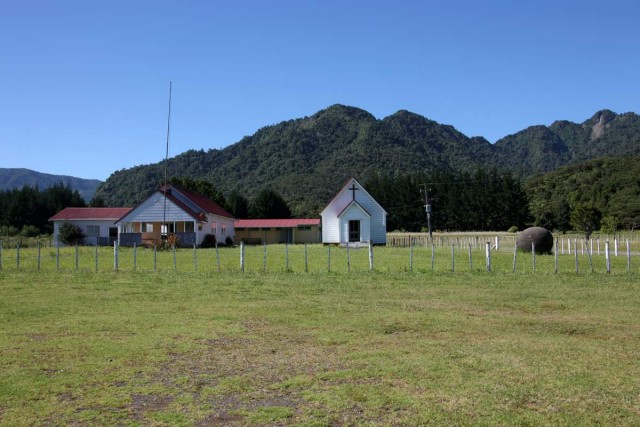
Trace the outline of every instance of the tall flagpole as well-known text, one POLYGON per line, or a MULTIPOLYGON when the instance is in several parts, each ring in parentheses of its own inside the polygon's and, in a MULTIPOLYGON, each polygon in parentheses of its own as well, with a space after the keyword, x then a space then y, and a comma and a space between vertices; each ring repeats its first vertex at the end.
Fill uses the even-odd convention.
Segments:
POLYGON ((162 227, 165 227, 166 233, 168 237, 168 227, 166 223, 167 188, 168 180, 168 156, 169 152, 170 130, 171 107, 172 87, 172 83, 170 80, 169 91, 169 99, 168 114, 167 125, 166 144, 166 148, 164 170, 164 195, 163 218, 163 223, 161 229, 161 239, 162 237, 162 227))

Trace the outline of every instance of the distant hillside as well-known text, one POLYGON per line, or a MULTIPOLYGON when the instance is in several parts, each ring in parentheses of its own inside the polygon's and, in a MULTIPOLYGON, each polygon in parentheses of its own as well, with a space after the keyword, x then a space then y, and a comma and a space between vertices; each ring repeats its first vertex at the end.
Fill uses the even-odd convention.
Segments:
POLYGON ((533 126, 497 141, 495 147, 497 153, 496 160, 505 167, 512 170, 520 177, 528 177, 533 175, 551 171, 561 166, 572 164, 576 164, 600 157, 640 156, 640 116, 633 113, 616 114, 608 110, 603 110, 598 112, 591 118, 580 124, 564 121, 557 121, 549 126, 533 126))
POLYGON ((592 206, 600 211, 602 215, 616 217, 620 225, 627 229, 634 229, 640 227, 640 158, 636 157, 626 158, 602 158, 564 167, 540 176, 535 177, 526 182, 525 188, 529 201, 530 210, 538 224, 551 228, 567 229, 571 207, 575 204, 584 204, 592 206))
MULTIPOLYGON (((627 156, 640 154, 640 116, 630 113, 618 115, 605 109, 580 125, 563 121, 548 126, 535 126, 504 138, 493 145, 481 137, 470 138, 448 125, 443 125, 416 114, 403 110, 380 120, 361 109, 340 105, 334 105, 309 117, 286 121, 259 129, 255 134, 221 150, 190 150, 169 160, 169 174, 208 180, 227 195, 234 189, 251 199, 261 188, 271 187, 282 195, 292 208, 294 215, 317 215, 349 175, 364 180, 376 174, 394 176, 433 171, 473 171, 480 167, 493 167, 514 172, 518 177, 525 178, 566 165, 604 156, 627 156)), ((97 192, 109 205, 120 206, 137 204, 162 182, 163 164, 151 164, 114 172, 97 192)))
POLYGON ((103 183, 98 180, 85 179, 68 176, 42 173, 22 168, 0 168, 0 190, 10 190, 16 188, 20 189, 24 186, 28 186, 33 187, 37 186, 41 189, 45 189, 55 184, 62 183, 69 186, 73 191, 77 190, 87 203, 90 201, 98 187, 103 183))

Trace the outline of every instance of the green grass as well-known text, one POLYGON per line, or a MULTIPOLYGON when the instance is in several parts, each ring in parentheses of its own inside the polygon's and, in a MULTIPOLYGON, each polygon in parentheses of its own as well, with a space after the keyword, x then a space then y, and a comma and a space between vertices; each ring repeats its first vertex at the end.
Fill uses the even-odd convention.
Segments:
MULTIPOLYGON (((414 272, 408 271, 408 251, 375 249, 379 267, 369 273, 366 250, 354 251, 352 274, 343 267, 327 274, 326 258, 318 257, 304 274, 302 247, 289 247, 293 272, 285 272, 275 248, 267 274, 262 273, 262 247, 249 249, 245 274, 238 271, 238 250, 225 253, 223 273, 199 259, 198 272, 193 272, 192 251, 177 251, 178 269, 131 271, 131 264, 116 272, 106 263, 94 274, 91 259, 76 272, 68 254, 61 271, 50 265, 38 272, 26 267, 19 272, 5 264, 0 276, 0 425, 9 425, 449 425, 640 425, 640 324, 639 274, 619 264, 612 274, 573 271, 573 256, 558 274, 552 274, 553 257, 539 257, 544 267, 533 273, 529 264, 511 273, 512 253, 497 257, 494 272, 485 272, 482 252, 470 273, 467 254, 461 250, 454 275, 445 256, 431 273, 430 251, 416 252, 414 272)), ((318 254, 325 254, 326 248, 314 247, 318 254)), ((171 262, 171 252, 161 255, 171 262)))

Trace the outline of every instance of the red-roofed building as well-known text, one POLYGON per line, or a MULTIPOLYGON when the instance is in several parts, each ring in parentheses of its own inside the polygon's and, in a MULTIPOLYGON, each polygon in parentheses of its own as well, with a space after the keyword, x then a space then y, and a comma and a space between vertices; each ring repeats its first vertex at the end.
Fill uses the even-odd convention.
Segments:
POLYGON ((289 243, 293 244, 310 243, 320 243, 320 218, 317 219, 247 219, 237 220, 234 225, 237 240, 252 244, 262 244, 289 243))
POLYGON ((234 227, 235 218, 231 214, 214 202, 203 196, 189 191, 173 184, 162 187, 140 204, 121 217, 116 222, 119 232, 119 245, 128 246, 146 244, 153 244, 169 234, 175 234, 178 238, 178 245, 185 247, 201 244, 207 234, 215 235, 217 243, 225 243, 229 238, 232 242, 235 236, 234 227))
POLYGON ((60 227, 65 223, 71 223, 79 227, 85 235, 84 243, 88 244, 111 245, 118 237, 118 229, 115 223, 118 219, 127 214, 133 208, 88 208, 70 207, 64 209, 49 219, 54 225, 54 241, 58 242, 60 227))

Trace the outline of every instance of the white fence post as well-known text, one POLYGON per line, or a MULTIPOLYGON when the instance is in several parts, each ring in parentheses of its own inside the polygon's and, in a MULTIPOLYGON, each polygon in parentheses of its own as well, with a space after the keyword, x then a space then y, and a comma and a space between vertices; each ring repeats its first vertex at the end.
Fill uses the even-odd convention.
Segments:
POLYGON ((489 273, 491 270, 491 246, 490 242, 486 242, 485 253, 486 251, 486 268, 489 273))

